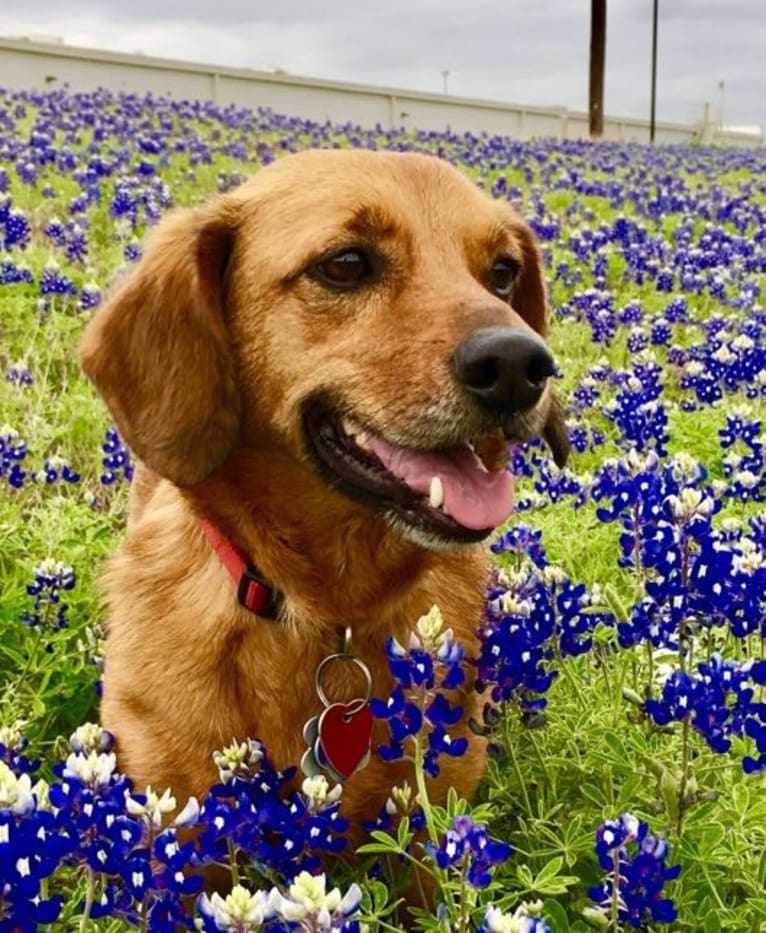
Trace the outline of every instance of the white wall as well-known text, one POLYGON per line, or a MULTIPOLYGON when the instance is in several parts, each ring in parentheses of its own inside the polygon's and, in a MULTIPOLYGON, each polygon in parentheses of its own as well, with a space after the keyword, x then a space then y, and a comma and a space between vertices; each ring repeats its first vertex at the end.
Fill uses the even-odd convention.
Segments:
MULTIPOLYGON (((551 137, 577 139, 588 138, 588 114, 559 108, 544 108, 305 78, 284 74, 199 64, 80 48, 54 43, 0 38, 0 86, 17 89, 43 88, 66 83, 74 90, 86 91, 101 86, 116 91, 149 92, 187 99, 211 99, 221 104, 271 108, 276 112, 323 122, 351 123, 369 127, 379 123, 387 128, 403 126, 426 130, 501 134, 516 138, 551 137)), ((715 126, 657 123, 656 142, 677 143, 715 139, 715 126)), ((605 117, 604 139, 649 142, 649 127, 646 121, 605 117)), ((763 136, 726 131, 724 142, 731 146, 763 145, 763 136)))

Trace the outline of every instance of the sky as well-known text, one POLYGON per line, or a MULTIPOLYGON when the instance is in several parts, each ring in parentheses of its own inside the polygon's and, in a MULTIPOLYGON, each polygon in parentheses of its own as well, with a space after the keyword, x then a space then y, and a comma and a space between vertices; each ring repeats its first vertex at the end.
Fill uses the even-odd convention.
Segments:
MULTIPOLYGON (((71 44, 238 67, 284 70, 293 74, 442 93, 446 82, 450 95, 587 110, 590 0, 268 0, 67 0, 26 0, 0 4, 0 36, 57 37, 71 44)), ((766 125, 766 0, 659 0, 658 120, 695 123, 702 118, 705 101, 710 103, 713 118, 729 125, 766 125)), ((605 113, 649 119, 652 0, 608 0, 605 113)))

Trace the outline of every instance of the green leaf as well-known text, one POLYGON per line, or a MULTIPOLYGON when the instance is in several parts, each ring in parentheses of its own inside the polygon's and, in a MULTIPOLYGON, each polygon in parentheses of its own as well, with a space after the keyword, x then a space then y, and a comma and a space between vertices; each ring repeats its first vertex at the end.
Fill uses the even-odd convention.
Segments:
POLYGON ((370 894, 374 911, 377 913, 381 912, 387 905, 389 897, 389 893, 385 884, 377 880, 373 880, 367 883, 367 888, 370 894))
POLYGON ((369 843, 361 846, 356 849, 357 854, 379 854, 398 853, 399 850, 395 843, 393 847, 376 843, 369 843))
POLYGON ((570 928, 568 916, 566 910, 558 901, 551 899, 546 899, 543 904, 543 914, 547 921, 553 933, 569 933, 570 928))
POLYGON ((732 803, 734 808, 740 817, 744 816, 749 806, 750 798, 750 794, 748 786, 744 783, 738 783, 732 788, 731 797, 732 803))
POLYGON ((557 876, 563 865, 563 857, 556 857, 552 859, 540 870, 535 879, 535 888, 539 889, 538 885, 543 884, 557 876))
POLYGON ((581 790, 582 795, 602 809, 608 806, 608 801, 601 788, 592 783, 586 783, 582 785, 581 790))
POLYGON ((704 923, 704 933, 721 933, 721 926, 715 911, 711 910, 706 913, 704 923))
POLYGON ((397 836, 399 848, 403 850, 407 847, 413 836, 409 829, 409 818, 404 817, 399 824, 397 836))
POLYGON ((530 891, 534 890, 534 881, 529 867, 525 864, 517 865, 517 876, 520 882, 526 891, 530 891))
POLYGON ((707 855, 712 853, 721 843, 725 839, 726 833, 723 827, 717 823, 712 823, 706 826, 699 840, 699 849, 702 856, 707 855))
POLYGON ((611 731, 606 731, 604 734, 604 739, 611 749, 619 759, 621 763, 630 760, 630 756, 627 755, 624 744, 619 736, 615 733, 611 731))

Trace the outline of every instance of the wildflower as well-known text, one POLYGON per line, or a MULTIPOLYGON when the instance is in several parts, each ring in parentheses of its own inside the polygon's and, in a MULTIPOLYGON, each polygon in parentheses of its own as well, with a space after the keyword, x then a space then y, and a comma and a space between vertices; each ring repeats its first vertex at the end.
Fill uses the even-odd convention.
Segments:
POLYGON ((116 429, 112 427, 106 431, 106 439, 101 448, 105 455, 102 460, 104 471, 100 478, 101 484, 105 486, 111 485, 123 477, 128 483, 132 480, 134 469, 129 451, 122 442, 116 429))
POLYGON ((264 759, 264 752, 262 744, 256 740, 249 739, 241 743, 234 742, 222 750, 214 752, 213 759, 219 771, 220 780, 225 784, 230 782, 234 778, 251 779, 259 772, 261 763, 264 759))
POLYGON ((39 767, 39 761, 29 759, 24 753, 29 743, 28 739, 24 737, 21 730, 22 723, 16 722, 10 725, 0 727, 0 760, 9 766, 11 770, 17 774, 24 773, 34 773, 39 767))
POLYGON ((327 779, 322 775, 318 775, 311 777, 307 777, 303 782, 301 786, 302 793, 307 800, 308 807, 311 809, 321 809, 326 806, 336 803, 339 799, 342 793, 342 785, 336 784, 331 790, 327 779))
POLYGON ((508 844, 490 839, 483 825, 475 824, 469 815, 455 817, 452 827, 448 830, 437 848, 431 843, 426 843, 426 849, 440 868, 455 868, 460 872, 467 863, 466 879, 473 887, 480 888, 486 887, 491 881, 491 867, 508 860, 511 850, 508 844))
POLYGON ((274 914, 271 895, 261 890, 252 893, 240 885, 235 885, 230 893, 224 898, 215 892, 211 897, 203 893, 197 901, 197 907, 202 920, 201 929, 207 933, 221 931, 228 933, 249 933, 260 930, 263 926, 274 914))
POLYGON ((550 929, 544 920, 538 916, 533 916, 542 909, 542 902, 533 902, 528 904, 522 904, 512 915, 490 905, 486 911, 482 925, 478 928, 478 933, 551 933, 550 929))
POLYGON ((69 742, 72 752, 89 754, 93 752, 99 753, 106 753, 111 751, 114 745, 114 736, 98 724, 89 722, 78 727, 70 737, 69 742))
POLYGON ((79 305, 80 309, 84 311, 98 307, 102 299, 101 289, 94 282, 89 282, 84 285, 81 291, 79 305))
POLYGON ((17 362, 12 364, 6 375, 6 381, 14 385, 21 386, 28 386, 33 384, 33 379, 30 371, 27 365, 21 362, 17 362))
POLYGON ((25 815, 35 808, 35 802, 32 784, 29 774, 16 775, 4 761, 0 760, 0 811, 8 810, 15 815, 25 815))
POLYGON ((425 770, 434 777, 439 773, 438 759, 443 753, 457 758, 466 752, 468 743, 465 737, 453 739, 444 728, 457 724, 462 716, 462 707, 452 704, 438 689, 454 689, 462 684, 465 676, 462 666, 464 655, 463 646, 454 641, 451 629, 443 630, 443 620, 440 610, 435 605, 427 614, 419 619, 410 637, 408 650, 393 637, 386 644, 389 667, 398 684, 386 700, 375 698, 371 699, 371 710, 376 717, 388 720, 390 733, 390 745, 379 746, 378 751, 385 760, 394 760, 403 757, 405 740, 417 738, 425 726, 429 726, 424 762, 425 770))
POLYGON ((31 478, 35 481, 43 480, 48 485, 53 485, 59 480, 72 484, 79 482, 81 478, 80 474, 73 470, 65 459, 58 455, 53 455, 45 461, 42 471, 34 473, 31 478))
POLYGON ((162 824, 164 815, 173 811, 176 807, 176 800, 171 795, 170 789, 166 788, 160 798, 149 785, 144 795, 128 796, 126 800, 126 811, 129 815, 139 819, 147 828, 159 829, 162 824))
POLYGON ((20 466, 27 456, 27 442, 21 438, 18 431, 6 424, 0 426, 0 479, 4 479, 13 488, 18 489, 22 487, 27 474, 20 466))
POLYGON ((288 922, 301 924, 300 928, 318 933, 331 933, 358 930, 358 924, 347 919, 356 912, 361 902, 362 892, 358 885, 353 884, 343 896, 338 888, 326 891, 326 879, 324 874, 314 876, 304 871, 299 874, 288 890, 287 897, 274 890, 271 896, 271 904, 276 914, 288 922))
POLYGON ((35 597, 33 611, 22 614, 22 621, 32 627, 40 626, 44 629, 64 628, 67 624, 66 614, 69 606, 61 602, 61 592, 73 590, 76 581, 73 569, 62 562, 48 558, 34 569, 35 582, 27 586, 27 593, 35 597))
POLYGON ((644 926, 649 919, 656 923, 672 923, 676 918, 677 912, 671 899, 660 897, 665 883, 679 876, 680 866, 667 867, 665 863, 670 848, 667 842, 648 833, 648 824, 640 821, 627 812, 616 820, 608 820, 597 829, 595 849, 601 868, 609 873, 603 883, 588 890, 589 896, 607 918, 610 914, 616 897, 618 922, 637 928, 644 926))
POLYGON ((57 262, 52 260, 47 263, 39 280, 39 291, 42 296, 55 295, 77 295, 77 289, 73 281, 66 276, 61 270, 57 262))
POLYGON ((5 228, 5 232, 3 242, 3 248, 9 251, 15 246, 23 250, 29 243, 31 235, 31 230, 30 225, 23 211, 17 208, 11 208, 8 212, 4 222, 5 228))

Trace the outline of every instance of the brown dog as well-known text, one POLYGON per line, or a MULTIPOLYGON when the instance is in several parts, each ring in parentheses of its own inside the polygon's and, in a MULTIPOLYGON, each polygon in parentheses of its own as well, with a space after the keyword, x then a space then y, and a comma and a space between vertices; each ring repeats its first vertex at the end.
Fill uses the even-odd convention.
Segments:
MULTIPOLYGON (((560 464, 567 455, 566 433, 549 384, 554 362, 545 346, 546 302, 538 250, 530 230, 504 204, 488 199, 447 163, 428 156, 359 151, 310 151, 278 161, 238 189, 198 209, 175 212, 150 237, 145 256, 87 328, 81 350, 82 367, 106 399, 119 431, 145 466, 134 481, 129 533, 106 572, 109 613, 103 705, 103 724, 116 735, 120 765, 141 786, 171 787, 179 800, 203 793, 217 775, 210 754, 235 739, 259 737, 278 768, 301 760, 303 722, 321 710, 313 681, 318 662, 338 649, 338 632, 351 626, 355 653, 371 668, 374 695, 387 697, 392 685, 383 646, 391 634, 405 644, 415 621, 435 603, 468 652, 475 649, 489 562, 478 542, 509 515, 513 495, 505 468, 508 444, 544 432, 560 464), (202 524, 245 554, 280 597, 274 621, 243 607, 235 584, 202 524)), ((343 794, 343 812, 354 822, 376 816, 393 786, 412 776, 407 763, 385 764, 374 755, 367 767, 349 780, 343 794)), ((470 797, 485 770, 482 741, 473 737, 465 758, 444 758, 432 797, 443 802, 449 786, 470 797)), ((349 664, 328 667, 323 686, 333 701, 355 697, 361 687, 349 664)), ((460 736, 482 702, 466 688, 460 736)))

